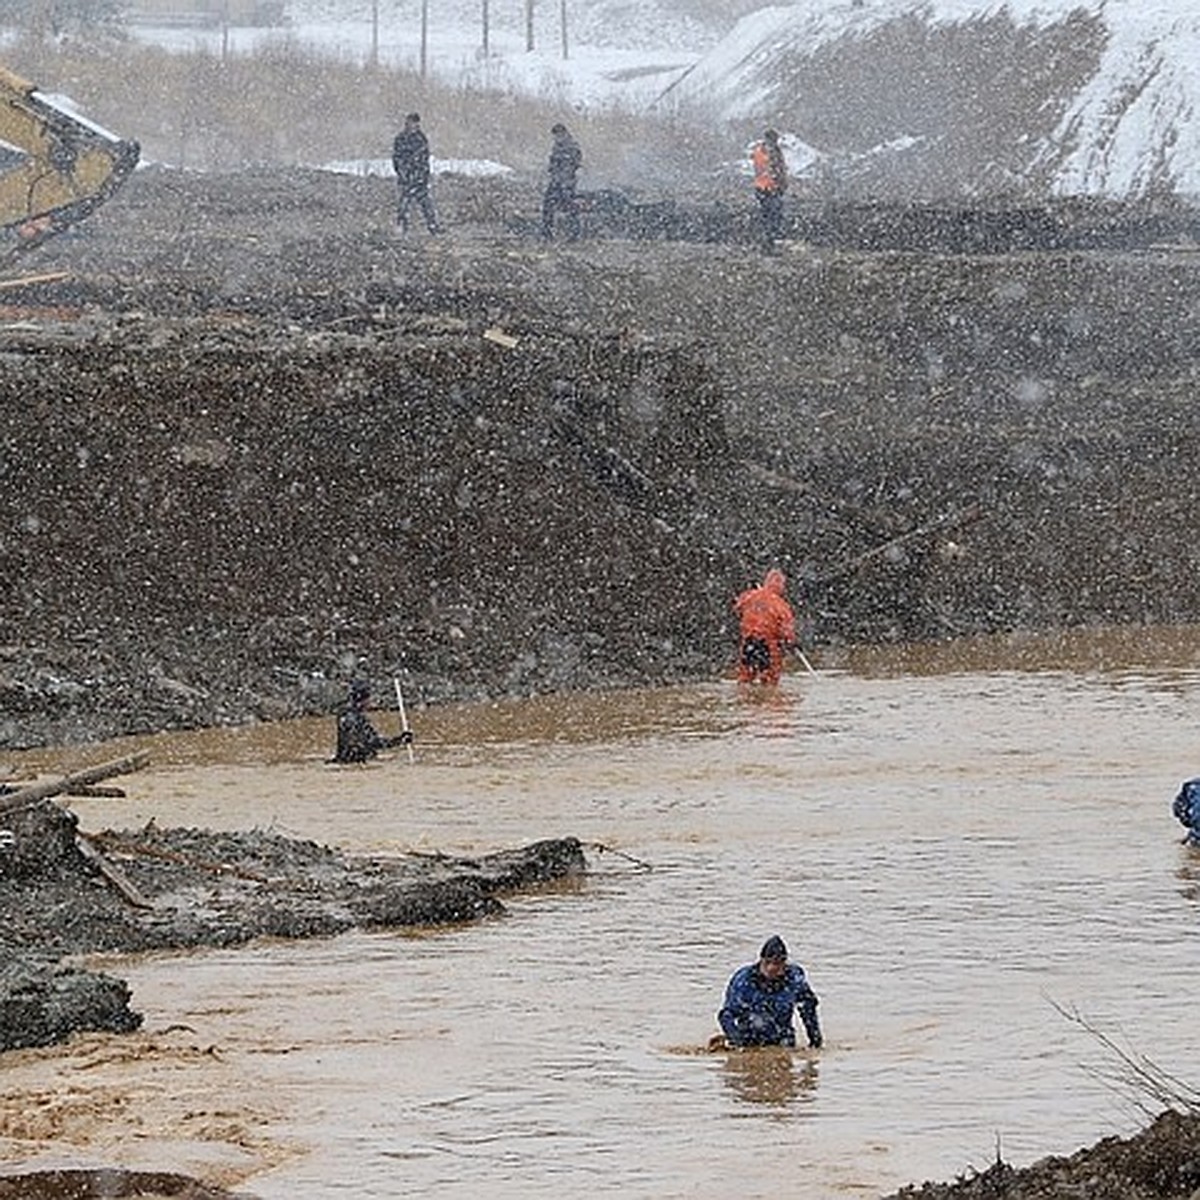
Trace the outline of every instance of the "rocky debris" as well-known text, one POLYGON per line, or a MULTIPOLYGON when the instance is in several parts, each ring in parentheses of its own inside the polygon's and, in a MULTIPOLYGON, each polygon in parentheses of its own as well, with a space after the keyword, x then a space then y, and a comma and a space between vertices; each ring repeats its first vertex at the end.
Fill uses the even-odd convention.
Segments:
POLYGON ((0 1178, 0 1200, 120 1200, 127 1197, 136 1197, 142 1200, 239 1200, 235 1194, 209 1187, 190 1177, 166 1172, 128 1171, 113 1168, 94 1170, 77 1169, 44 1171, 0 1178))
MULTIPOLYGON (((0 614, 0 746, 24 746, 331 711, 351 674, 405 678, 407 694, 425 701, 695 678, 723 670, 731 650, 729 598, 775 562, 799 582, 819 643, 925 639, 1010 629, 1200 620, 1198 434, 1193 411, 1200 324, 1200 275, 1192 213, 1091 205, 1018 211, 799 203, 787 252, 768 261, 754 252, 750 198, 725 207, 593 198, 582 244, 544 246, 527 236, 536 185, 439 180, 447 238, 398 240, 391 228, 391 183, 271 168, 208 176, 150 170, 39 257, 39 273, 67 277, 5 288, 0 340, 0 569, 11 599, 0 614)), ((65 835, 60 863, 0 884, 0 953, 23 968, 0 993, 59 995, 79 988, 54 966, 65 953, 241 942, 262 932, 304 937, 367 924, 485 917, 504 889, 580 868, 583 854, 571 839, 513 852, 516 861, 360 860, 267 834, 146 829, 97 835, 96 848, 153 907, 132 905, 65 835)), ((1142 1136, 1016 1171, 1002 1164, 954 1184, 927 1184, 908 1198, 1189 1197, 1194 1119, 1166 1115, 1142 1136)), ((88 1019, 129 1019, 110 985, 88 1019)))
POLYGON ((1169 1110, 1160 1114, 1147 1128, 1129 1139, 1110 1137, 1066 1157, 1052 1156, 1019 1170, 999 1160, 988 1169, 950 1183, 926 1183, 919 1187, 906 1187, 884 1200, 1097 1200, 1193 1200, 1200 1188, 1200 1114, 1169 1110))
POLYGON ((502 896, 586 869, 585 857, 577 839, 553 839, 472 859, 416 853, 398 858, 349 856, 329 847, 262 831, 229 833, 149 827, 131 831, 106 831, 77 839, 75 816, 48 801, 26 810, 17 846, 44 837, 40 854, 27 854, 20 873, 0 871, 0 910, 6 914, 0 933, 0 1050, 51 1044, 78 1030, 130 1031, 141 1023, 124 984, 109 977, 58 965, 63 958, 107 951, 133 952, 242 944, 258 936, 301 938, 333 935, 353 929, 462 923, 503 913, 502 896))
POLYGON ((35 957, 29 960, 6 963, 0 970, 0 1051, 56 1044, 65 1041, 74 1033, 85 1029, 127 1034, 141 1026, 142 1016, 129 1008, 131 994, 124 982, 104 974, 44 962, 35 957))

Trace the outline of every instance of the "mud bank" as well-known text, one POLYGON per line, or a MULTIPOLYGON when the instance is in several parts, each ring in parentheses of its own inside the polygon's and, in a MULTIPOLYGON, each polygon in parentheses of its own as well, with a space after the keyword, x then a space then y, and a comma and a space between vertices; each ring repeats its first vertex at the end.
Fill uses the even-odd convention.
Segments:
POLYGON ((999 1160, 986 1170, 951 1183, 928 1183, 903 1189, 884 1200, 1068 1200, 1077 1196, 1093 1200, 1192 1200, 1200 1184, 1200 1115, 1167 1111, 1159 1115, 1144 1131, 1128 1139, 1110 1137, 1068 1156, 1052 1156, 1019 1170, 999 1160))
POLYGON ((153 827, 88 835, 81 846, 74 815, 47 801, 3 818, 16 837, 15 845, 0 851, 0 905, 7 916, 0 937, 0 1051, 53 1044, 81 1031, 131 1032, 142 1020, 123 981, 65 964, 67 959, 105 952, 138 952, 243 944, 257 937, 307 938, 332 936, 349 930, 455 924, 503 914, 502 896, 586 869, 582 848, 575 839, 554 840, 471 859, 434 854, 384 858, 349 857, 334 849, 265 832, 225 833, 153 827))
POLYGON ((755 250, 744 217, 706 226, 700 212, 650 231, 590 218, 583 243, 547 246, 523 235, 539 199, 533 181, 438 181, 446 238, 395 235, 390 181, 281 169, 211 177, 149 169, 77 231, 42 249, 31 282, 4 290, 0 326, 0 567, 12 601, 0 615, 0 746, 16 747, 329 711, 352 674, 403 679, 415 703, 712 677, 728 668, 733 639, 728 600, 772 562, 787 569, 812 621, 815 655, 841 644, 1108 623, 1200 620, 1194 384, 1200 370, 1200 270, 1177 225, 1112 212, 979 214, 873 208, 797 209, 795 240, 773 259, 755 250), (945 230, 988 229, 968 253, 945 230))

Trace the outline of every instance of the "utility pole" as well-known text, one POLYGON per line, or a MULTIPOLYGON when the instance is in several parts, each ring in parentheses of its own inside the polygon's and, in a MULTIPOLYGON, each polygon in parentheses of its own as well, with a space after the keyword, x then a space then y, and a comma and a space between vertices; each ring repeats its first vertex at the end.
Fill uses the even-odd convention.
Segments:
POLYGON ((535 49, 534 36, 534 0, 525 0, 526 48, 527 52, 531 52, 535 49))
POLYGON ((489 0, 481 0, 482 38, 482 49, 484 58, 487 58, 489 54, 489 0))
POLYGON ((568 31, 567 8, 567 0, 560 0, 561 49, 563 60, 567 60, 569 56, 568 31))
POLYGON ((427 73, 428 27, 428 0, 422 0, 421 11, 420 52, 420 61, 419 72, 421 80, 425 80, 427 73))
POLYGON ((379 0, 372 0, 372 32, 370 66, 377 69, 379 65, 379 0))

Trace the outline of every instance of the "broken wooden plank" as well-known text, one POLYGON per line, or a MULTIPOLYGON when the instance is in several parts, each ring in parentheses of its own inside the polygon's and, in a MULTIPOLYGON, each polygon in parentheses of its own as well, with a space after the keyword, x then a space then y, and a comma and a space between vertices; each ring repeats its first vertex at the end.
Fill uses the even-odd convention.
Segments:
POLYGON ((941 516, 914 528, 871 549, 842 564, 834 570, 819 576, 816 581, 823 584, 851 575, 867 564, 911 542, 931 537, 940 532, 965 525, 982 519, 984 515, 981 506, 976 502, 963 509, 941 516))
POLYGON ((29 286, 46 283, 60 282, 70 277, 70 273, 66 271, 57 271, 8 279, 0 280, 0 290, 8 290, 25 286, 29 286))
POLYGON ((497 327, 490 327, 483 332, 483 338, 507 349, 514 349, 519 343, 519 339, 497 327))
POLYGON ((135 907, 145 909, 154 908, 153 902, 144 897, 128 879, 93 843, 88 835, 76 833, 76 846, 85 859, 98 870, 121 897, 135 907))
POLYGON ((94 842, 102 844, 113 852, 133 856, 143 856, 218 875, 230 875, 253 882, 276 886, 288 884, 288 880, 275 878, 237 866, 197 857, 169 850, 128 841, 118 836, 107 832, 88 835, 94 842))
POLYGON ((33 784, 5 794, 0 802, 0 815, 34 801, 70 792, 75 788, 88 787, 102 780, 142 769, 150 762, 149 755, 144 753, 136 753, 120 759, 109 761, 68 775, 58 780, 33 784))

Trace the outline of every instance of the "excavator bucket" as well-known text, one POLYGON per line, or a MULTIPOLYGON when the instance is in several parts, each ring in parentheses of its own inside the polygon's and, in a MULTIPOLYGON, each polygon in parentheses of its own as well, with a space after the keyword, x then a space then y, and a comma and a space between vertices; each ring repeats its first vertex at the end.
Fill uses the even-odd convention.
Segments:
POLYGON ((121 139, 39 92, 34 85, 0 66, 0 258, 11 258, 28 251, 83 219, 114 194, 136 166, 141 150, 136 142, 121 139))

